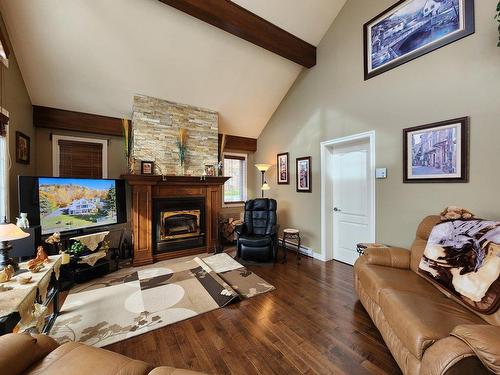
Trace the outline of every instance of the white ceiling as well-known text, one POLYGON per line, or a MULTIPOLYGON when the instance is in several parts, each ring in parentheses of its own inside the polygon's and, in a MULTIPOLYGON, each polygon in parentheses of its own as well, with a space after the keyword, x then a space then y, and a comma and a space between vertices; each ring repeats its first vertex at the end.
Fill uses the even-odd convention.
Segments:
MULTIPOLYGON (((303 68, 296 64, 154 0, 1 0, 0 5, 21 71, 33 104, 117 117, 131 118, 133 94, 138 93, 215 110, 220 114, 219 131, 229 134, 251 137, 257 137, 303 68)), ((314 45, 319 43, 346 0, 234 0, 240 5, 314 45)))

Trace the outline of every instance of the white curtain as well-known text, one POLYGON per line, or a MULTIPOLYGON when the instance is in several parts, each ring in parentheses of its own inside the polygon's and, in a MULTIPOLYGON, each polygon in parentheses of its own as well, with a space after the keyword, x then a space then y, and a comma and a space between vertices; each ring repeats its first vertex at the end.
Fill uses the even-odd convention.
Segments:
POLYGON ((9 148, 9 130, 7 125, 6 128, 6 137, 0 137, 0 222, 3 222, 5 216, 9 221, 9 171, 10 167, 9 148))

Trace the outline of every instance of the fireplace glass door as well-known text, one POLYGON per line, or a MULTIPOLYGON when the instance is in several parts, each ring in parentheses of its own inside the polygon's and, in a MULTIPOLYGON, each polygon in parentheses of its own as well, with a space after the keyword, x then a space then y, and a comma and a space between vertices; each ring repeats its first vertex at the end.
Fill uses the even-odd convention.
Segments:
POLYGON ((160 240, 169 240, 192 237, 200 235, 200 217, 201 213, 200 210, 177 210, 175 211, 167 211, 161 213, 161 219, 160 240))

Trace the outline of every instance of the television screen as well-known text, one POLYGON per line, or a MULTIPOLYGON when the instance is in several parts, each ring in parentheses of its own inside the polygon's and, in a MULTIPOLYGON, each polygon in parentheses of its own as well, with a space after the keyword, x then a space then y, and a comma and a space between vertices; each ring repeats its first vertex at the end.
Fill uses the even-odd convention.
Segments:
POLYGON ((116 180, 69 178, 61 178, 39 177, 38 182, 39 215, 42 234, 50 234, 56 232, 62 232, 97 226, 109 225, 119 223, 118 217, 117 192, 116 180))

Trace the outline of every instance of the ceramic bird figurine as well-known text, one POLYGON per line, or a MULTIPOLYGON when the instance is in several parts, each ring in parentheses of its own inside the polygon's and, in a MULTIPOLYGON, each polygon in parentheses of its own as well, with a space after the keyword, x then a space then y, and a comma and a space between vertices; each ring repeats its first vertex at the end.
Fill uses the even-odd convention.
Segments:
POLYGON ((8 281, 12 278, 15 273, 15 272, 14 268, 10 265, 7 265, 4 269, 0 271, 0 283, 3 283, 8 281))

